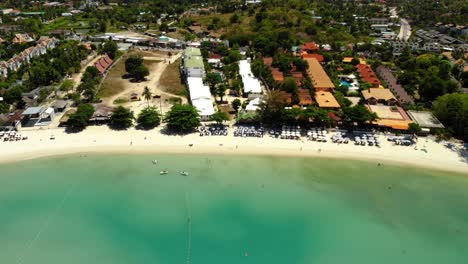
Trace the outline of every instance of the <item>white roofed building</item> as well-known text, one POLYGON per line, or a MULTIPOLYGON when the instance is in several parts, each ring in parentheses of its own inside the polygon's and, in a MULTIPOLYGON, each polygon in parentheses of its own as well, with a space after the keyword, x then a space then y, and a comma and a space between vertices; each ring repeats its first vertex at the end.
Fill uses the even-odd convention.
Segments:
POLYGON ((198 77, 187 77, 187 84, 189 89, 190 97, 193 106, 198 110, 200 115, 203 120, 207 120, 209 117, 215 113, 215 111, 212 100, 212 96, 210 90, 208 86, 204 85, 202 78, 198 77))
POLYGON ((244 88, 244 93, 254 93, 258 94, 262 93, 262 89, 260 81, 257 79, 251 71, 251 66, 249 61, 247 60, 243 60, 239 61, 239 73, 242 79, 244 88))

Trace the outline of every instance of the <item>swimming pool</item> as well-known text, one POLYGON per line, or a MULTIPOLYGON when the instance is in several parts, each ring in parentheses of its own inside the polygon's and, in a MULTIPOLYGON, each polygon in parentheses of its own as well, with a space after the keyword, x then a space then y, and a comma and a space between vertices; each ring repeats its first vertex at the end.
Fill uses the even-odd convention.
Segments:
POLYGON ((341 85, 343 85, 349 88, 351 85, 350 83, 344 80, 339 81, 341 82, 341 85))

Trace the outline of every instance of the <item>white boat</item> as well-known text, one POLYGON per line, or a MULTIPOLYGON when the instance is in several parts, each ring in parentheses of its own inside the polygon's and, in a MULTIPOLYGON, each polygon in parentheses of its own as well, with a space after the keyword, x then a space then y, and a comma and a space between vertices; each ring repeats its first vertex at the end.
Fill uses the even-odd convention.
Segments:
POLYGON ((183 176, 189 176, 189 173, 187 171, 183 171, 179 173, 183 176))
POLYGON ((158 165, 158 161, 157 160, 153 160, 152 163, 156 165, 157 163, 158 165))
POLYGON ((160 175, 165 175, 169 173, 167 170, 162 170, 164 171, 160 171, 160 175))

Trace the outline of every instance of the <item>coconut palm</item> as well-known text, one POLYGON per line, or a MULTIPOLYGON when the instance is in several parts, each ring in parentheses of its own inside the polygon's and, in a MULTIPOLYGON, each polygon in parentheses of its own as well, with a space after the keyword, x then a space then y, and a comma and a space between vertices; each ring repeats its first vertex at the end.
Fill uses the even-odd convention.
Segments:
POLYGON ((148 102, 148 107, 149 105, 149 103, 152 98, 152 93, 147 86, 144 89, 143 93, 142 94, 146 101, 148 102))

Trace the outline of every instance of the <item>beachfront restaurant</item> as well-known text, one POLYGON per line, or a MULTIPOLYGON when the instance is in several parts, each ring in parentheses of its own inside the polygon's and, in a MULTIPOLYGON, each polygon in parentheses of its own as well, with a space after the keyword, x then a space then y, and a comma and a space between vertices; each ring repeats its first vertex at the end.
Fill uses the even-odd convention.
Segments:
POLYGON ((44 126, 48 125, 52 122, 55 117, 55 110, 52 108, 44 106, 40 106, 36 107, 30 107, 25 110, 22 114, 23 118, 22 125, 23 127, 44 126))

